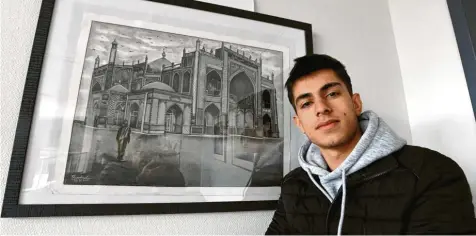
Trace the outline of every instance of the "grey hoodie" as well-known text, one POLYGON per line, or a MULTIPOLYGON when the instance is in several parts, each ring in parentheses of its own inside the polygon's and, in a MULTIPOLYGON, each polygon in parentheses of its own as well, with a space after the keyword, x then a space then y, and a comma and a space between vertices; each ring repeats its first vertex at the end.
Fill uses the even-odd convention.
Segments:
POLYGON ((402 148, 407 142, 398 136, 377 114, 372 111, 365 111, 359 117, 360 126, 363 133, 361 138, 354 149, 338 168, 331 172, 328 171, 328 166, 321 154, 318 146, 307 140, 301 148, 299 152, 299 162, 301 167, 308 173, 309 177, 319 190, 332 202, 336 196, 338 191, 342 186, 343 194, 340 223, 338 232, 339 236, 342 227, 345 208, 346 187, 345 189, 346 176, 353 173, 386 156, 402 148), (312 174, 317 175, 320 181, 320 185, 313 177, 312 174))

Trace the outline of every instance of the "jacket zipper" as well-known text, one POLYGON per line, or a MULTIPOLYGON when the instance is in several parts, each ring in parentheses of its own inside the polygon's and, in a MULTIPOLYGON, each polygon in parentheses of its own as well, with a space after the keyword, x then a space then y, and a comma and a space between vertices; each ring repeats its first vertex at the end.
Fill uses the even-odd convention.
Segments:
POLYGON ((326 218, 326 234, 329 235, 330 235, 329 222, 330 214, 332 209, 334 205, 334 204, 340 195, 342 191, 342 187, 340 187, 335 197, 331 203, 331 204, 328 210, 326 218))
MULTIPOLYGON (((340 187, 328 210, 326 218, 326 234, 329 235, 330 235, 330 228, 329 226, 330 214, 334 205, 334 204, 338 198, 339 198, 342 193, 342 187, 340 187)), ((387 169, 387 170, 371 176, 364 179, 358 182, 359 184, 370 180, 381 176, 386 174, 392 171, 395 168, 390 168, 392 169, 387 169)))

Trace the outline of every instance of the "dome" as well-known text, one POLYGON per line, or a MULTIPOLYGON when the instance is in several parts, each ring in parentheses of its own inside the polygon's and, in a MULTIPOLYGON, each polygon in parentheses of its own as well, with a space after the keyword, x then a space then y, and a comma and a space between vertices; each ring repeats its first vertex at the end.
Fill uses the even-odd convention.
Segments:
POLYGON ((172 92, 176 92, 170 86, 164 83, 160 82, 153 82, 151 83, 147 84, 141 88, 144 89, 155 89, 167 91, 172 92))
POLYGON ((108 89, 109 91, 113 91, 122 93, 126 93, 129 92, 125 87, 119 84, 116 85, 108 89))
POLYGON ((148 70, 153 71, 159 72, 162 71, 162 67, 165 65, 166 66, 170 66, 173 64, 170 61, 165 58, 160 58, 158 59, 153 61, 149 63, 148 64, 148 70))

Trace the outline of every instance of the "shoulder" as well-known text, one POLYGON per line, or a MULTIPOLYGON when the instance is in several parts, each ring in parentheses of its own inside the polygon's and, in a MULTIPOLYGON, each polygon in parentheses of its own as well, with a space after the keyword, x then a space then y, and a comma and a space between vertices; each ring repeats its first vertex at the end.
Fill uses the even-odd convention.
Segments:
POLYGON ((394 154, 398 162, 403 166, 407 168, 412 170, 415 175, 419 178, 436 178, 440 179, 443 177, 451 178, 456 177, 464 177, 464 173, 462 169, 456 161, 449 157, 437 151, 428 148, 417 146, 410 145, 406 145, 401 149, 394 154))
POLYGON ((298 179, 301 179, 306 173, 303 169, 302 167, 297 167, 289 172, 289 173, 284 176, 282 180, 282 184, 286 183, 286 182, 298 179))
POLYGON ((281 181, 281 188, 284 194, 285 193, 293 193, 297 191, 303 184, 307 184, 308 181, 309 183, 309 178, 307 174, 302 167, 297 167, 284 176, 281 181))

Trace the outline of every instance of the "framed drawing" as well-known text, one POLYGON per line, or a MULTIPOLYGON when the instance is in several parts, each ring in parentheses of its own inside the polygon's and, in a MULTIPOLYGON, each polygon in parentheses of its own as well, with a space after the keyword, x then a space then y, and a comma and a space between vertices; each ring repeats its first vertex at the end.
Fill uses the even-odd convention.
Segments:
POLYGON ((56 0, 43 0, 31 56, 3 204, 2 217, 182 213, 273 209, 279 196, 281 178, 290 171, 290 120, 292 109, 285 101, 284 80, 295 58, 312 52, 311 25, 305 23, 194 1, 182 2, 134 0, 56 0))
POLYGON ((447 2, 454 30, 464 71, 469 92, 474 113, 475 119, 476 121, 476 2, 469 0, 447 0, 447 2))

